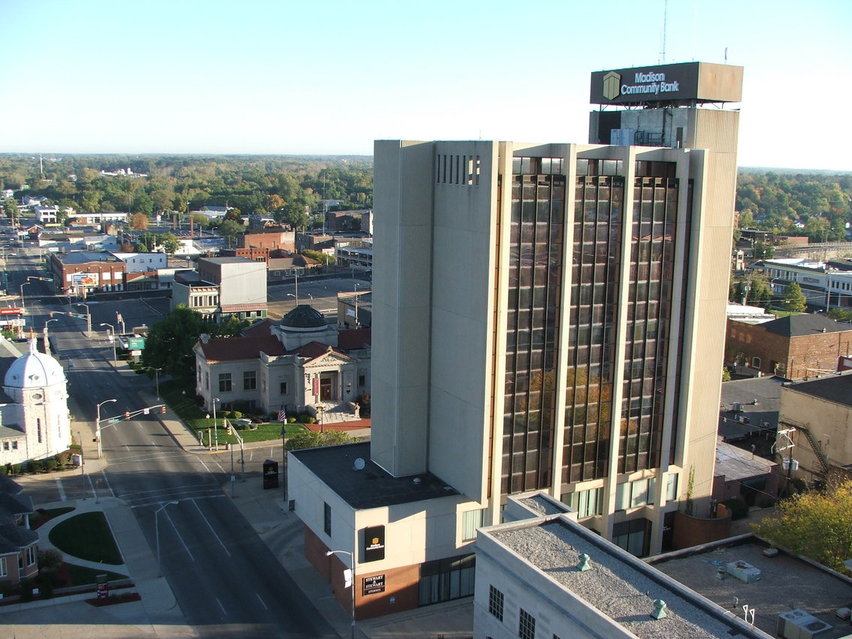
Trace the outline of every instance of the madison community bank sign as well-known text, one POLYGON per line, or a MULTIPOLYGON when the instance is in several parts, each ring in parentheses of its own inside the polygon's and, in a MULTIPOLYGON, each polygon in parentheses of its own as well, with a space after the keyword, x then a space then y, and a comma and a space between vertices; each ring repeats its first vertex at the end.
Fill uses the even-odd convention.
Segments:
POLYGON ((592 104, 611 104, 636 105, 652 103, 693 102, 716 102, 739 101, 742 73, 742 67, 692 62, 687 63, 602 71, 592 73, 590 99, 592 104))

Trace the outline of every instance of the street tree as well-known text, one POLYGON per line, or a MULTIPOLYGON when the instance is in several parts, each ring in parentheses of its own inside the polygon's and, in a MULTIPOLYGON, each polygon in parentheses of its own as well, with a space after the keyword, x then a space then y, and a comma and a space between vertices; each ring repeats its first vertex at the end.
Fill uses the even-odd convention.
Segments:
POLYGON ((811 558, 835 570, 844 572, 844 561, 852 556, 852 482, 848 480, 824 493, 815 492, 799 494, 778 503, 775 516, 765 518, 752 526, 755 533, 770 540, 774 544, 811 558))
POLYGON ((182 384, 188 384, 194 380, 195 372, 195 359, 192 349, 202 333, 211 333, 215 328, 215 323, 206 319, 200 314, 180 304, 171 313, 151 327, 142 352, 142 365, 148 368, 158 368, 171 375, 182 384))
POLYGON ((805 312, 807 305, 807 301, 799 285, 795 282, 791 282, 784 289, 782 305, 784 309, 793 312, 805 312))

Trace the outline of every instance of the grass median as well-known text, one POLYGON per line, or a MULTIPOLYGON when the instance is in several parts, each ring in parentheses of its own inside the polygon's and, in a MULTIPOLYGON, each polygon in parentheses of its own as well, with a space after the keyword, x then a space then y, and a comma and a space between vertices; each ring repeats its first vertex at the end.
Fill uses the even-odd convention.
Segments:
POLYGON ((111 565, 120 565, 124 563, 103 512, 95 511, 74 516, 59 523, 50 531, 49 540, 58 549, 65 554, 81 559, 111 565))

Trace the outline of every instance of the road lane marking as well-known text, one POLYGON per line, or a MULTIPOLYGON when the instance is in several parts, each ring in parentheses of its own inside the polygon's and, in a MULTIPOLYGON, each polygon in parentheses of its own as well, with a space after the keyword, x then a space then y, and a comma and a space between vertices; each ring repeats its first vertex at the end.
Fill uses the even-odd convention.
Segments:
POLYGON ((222 548, 230 558, 232 556, 228 549, 222 541, 208 519, 195 501, 196 500, 192 500, 192 502, 198 512, 202 517, 213 535, 219 543, 222 548))
POLYGON ((182 545, 192 561, 195 562, 195 559, 192 553, 177 529, 171 517, 168 512, 168 510, 163 510, 164 514, 171 525, 177 536, 182 545))
POLYGON ((222 611, 223 615, 227 615, 227 612, 224 607, 220 600, 216 597, 214 595, 214 599, 215 597, 217 603, 222 611))
POLYGON ((91 475, 90 474, 86 476, 92 491, 92 495, 97 499, 97 493, 93 482, 92 481, 91 475))
POLYGON ((112 497, 116 497, 116 495, 107 477, 106 473, 102 469, 101 473, 106 484, 112 497))
POLYGON ((260 593, 255 593, 260 602, 264 609, 265 610, 269 611, 269 608, 262 598, 259 594, 260 593))
POLYGON ((67 497, 65 493, 64 488, 61 481, 61 478, 57 478, 55 479, 61 502, 62 501, 66 501, 67 497))

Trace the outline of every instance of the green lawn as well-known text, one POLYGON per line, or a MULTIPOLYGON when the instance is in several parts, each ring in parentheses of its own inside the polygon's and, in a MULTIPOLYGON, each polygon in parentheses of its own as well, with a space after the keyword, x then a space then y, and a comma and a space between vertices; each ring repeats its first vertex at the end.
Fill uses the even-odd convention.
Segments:
POLYGON ((50 542, 64 553, 82 559, 114 565, 120 565, 124 563, 113 537, 103 512, 95 511, 71 517, 58 524, 50 531, 49 538, 50 542))
MULTIPOLYGON (((197 439, 200 432, 204 431, 204 440, 207 444, 207 429, 213 429, 214 421, 211 417, 207 417, 205 412, 199 408, 189 391, 183 392, 176 384, 165 387, 161 384, 161 396, 171 410, 178 414, 197 439)), ((281 439, 281 422, 268 422, 254 425, 254 430, 242 429, 238 431, 244 442, 251 442, 275 440, 281 439)), ((226 434, 223 418, 217 415, 218 433, 218 441, 220 445, 226 443, 237 444, 237 438, 226 434)), ((300 423, 286 424, 286 436, 290 437, 306 431, 305 425, 300 423)))

